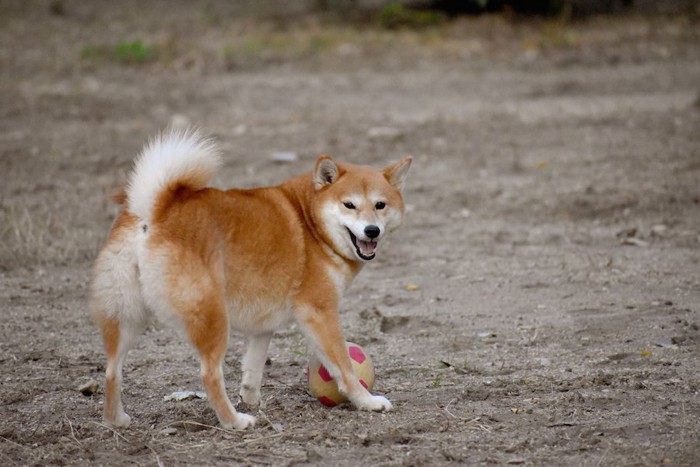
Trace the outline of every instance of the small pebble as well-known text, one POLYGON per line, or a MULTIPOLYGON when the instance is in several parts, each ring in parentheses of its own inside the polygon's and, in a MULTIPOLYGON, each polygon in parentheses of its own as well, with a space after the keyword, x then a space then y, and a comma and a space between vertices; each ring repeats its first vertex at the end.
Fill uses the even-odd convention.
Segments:
POLYGON ((374 127, 368 130, 367 135, 370 139, 397 139, 403 136, 402 130, 398 128, 388 127, 374 127))
POLYGON ((622 240, 622 245, 645 247, 648 246, 648 242, 645 241, 634 237, 627 237, 622 240))
POLYGON ((85 396, 91 396, 96 393, 99 388, 99 383, 94 380, 89 380, 89 381, 78 387, 78 391, 85 396))
POLYGON ((658 224, 651 227, 651 234, 652 236, 661 237, 665 236, 667 234, 668 228, 666 225, 662 224, 658 224))
POLYGON ((297 161, 298 157, 297 153, 293 152, 274 152, 271 156, 271 161, 279 163, 289 163, 297 161))

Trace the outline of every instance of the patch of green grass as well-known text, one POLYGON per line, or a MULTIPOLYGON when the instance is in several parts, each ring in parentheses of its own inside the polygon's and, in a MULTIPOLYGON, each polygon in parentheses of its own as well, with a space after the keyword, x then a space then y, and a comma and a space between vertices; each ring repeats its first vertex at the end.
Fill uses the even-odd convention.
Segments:
POLYGON ((145 63, 150 62, 156 59, 157 53, 156 47, 148 44, 141 40, 137 39, 132 41, 122 41, 112 45, 101 45, 87 44, 82 47, 80 51, 80 57, 84 60, 112 60, 120 63, 133 64, 145 63))
POLYGON ((102 47, 91 44, 87 44, 82 46, 79 53, 81 59, 85 60, 97 58, 102 58, 104 55, 104 48, 102 47))
POLYGON ((540 31, 539 46, 544 47, 562 48, 563 47, 572 47, 577 45, 579 41, 579 37, 570 26, 572 13, 571 5, 562 7, 559 11, 558 15, 548 20, 542 27, 540 31))
POLYGON ((252 57, 259 56, 265 49, 270 47, 270 44, 266 44, 262 38, 256 37, 245 39, 236 49, 232 49, 233 53, 239 53, 246 57, 252 57))
POLYGON ((138 63, 150 61, 155 57, 155 49, 153 46, 146 44, 140 40, 135 40, 130 42, 126 41, 120 42, 114 47, 113 54, 114 58, 119 61, 131 63, 138 63))
POLYGON ((437 25, 445 21, 447 17, 441 12, 430 10, 419 10, 409 8, 399 3, 394 3, 384 8, 379 12, 378 21, 381 26, 388 29, 393 29, 406 28, 419 29, 437 25))
POLYGON ((332 28, 322 28, 312 24, 307 28, 298 28, 282 31, 271 29, 265 25, 260 25, 254 29, 244 34, 222 48, 223 56, 226 61, 239 61, 248 62, 310 58, 317 57, 335 50, 349 37, 355 37, 356 35, 344 29, 332 28))
POLYGON ((542 47, 563 48, 576 46, 579 42, 579 37, 573 30, 556 24, 547 24, 541 31, 539 41, 539 45, 542 47))

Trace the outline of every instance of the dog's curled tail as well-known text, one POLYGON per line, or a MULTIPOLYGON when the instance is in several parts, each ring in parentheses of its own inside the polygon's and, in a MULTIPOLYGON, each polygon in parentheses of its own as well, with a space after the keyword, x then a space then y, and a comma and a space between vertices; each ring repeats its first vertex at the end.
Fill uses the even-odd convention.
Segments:
POLYGON ((147 224, 151 223, 156 204, 163 201, 160 197, 168 192, 172 193, 181 188, 186 188, 194 191, 206 188, 221 164, 220 153, 211 139, 203 138, 197 130, 188 129, 186 130, 168 130, 149 142, 136 160, 126 190, 126 200, 129 210, 147 224))

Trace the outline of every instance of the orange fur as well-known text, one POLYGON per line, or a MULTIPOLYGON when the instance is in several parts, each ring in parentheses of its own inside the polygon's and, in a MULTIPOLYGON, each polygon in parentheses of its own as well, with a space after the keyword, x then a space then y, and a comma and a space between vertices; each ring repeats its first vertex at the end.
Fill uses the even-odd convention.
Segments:
MULTIPOLYGON (((108 366, 112 365, 118 352, 120 334, 118 322, 113 318, 105 317, 100 322, 103 339, 108 362, 108 366)), ((115 393, 119 391, 118 382, 113 374, 108 374, 105 383, 105 403, 104 412, 108 418, 114 418, 118 410, 114 403, 118 400, 115 393)))
POLYGON ((236 412, 226 395, 221 368, 231 326, 241 330, 251 339, 243 362, 244 378, 240 396, 251 405, 258 403, 264 353, 273 330, 295 319, 321 360, 340 383, 340 388, 359 409, 388 410, 392 405, 382 397, 371 395, 360 385, 347 355, 337 313, 342 293, 373 253, 385 231, 398 226, 404 213, 400 189, 411 161, 409 157, 383 170, 337 163, 322 155, 312 173, 299 176, 275 187, 241 190, 193 189, 188 179, 202 180, 202 173, 185 173, 167 183, 155 196, 150 223, 130 213, 127 199, 96 264, 92 305, 101 324, 108 361, 104 419, 117 427, 128 424, 129 417, 122 411, 120 394, 121 363, 133 336, 140 332, 141 306, 160 318, 175 319, 184 329, 201 357, 203 383, 212 405, 223 427, 244 428, 254 423, 254 418, 236 412), (366 237, 367 225, 378 228, 378 238, 366 237), (121 299, 132 311, 122 312, 118 303, 121 299), (135 279, 139 284, 138 291, 128 292, 135 279), (109 285, 122 288, 115 294, 109 285))

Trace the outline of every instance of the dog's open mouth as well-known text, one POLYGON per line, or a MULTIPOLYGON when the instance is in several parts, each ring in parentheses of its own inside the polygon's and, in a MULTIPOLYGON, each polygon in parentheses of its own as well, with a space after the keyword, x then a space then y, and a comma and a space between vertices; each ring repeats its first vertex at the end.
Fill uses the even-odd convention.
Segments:
POLYGON ((371 260, 375 257, 375 253, 377 246, 377 241, 364 241, 359 239, 348 229, 349 234, 352 242, 356 249, 357 254, 361 258, 365 260, 371 260))

